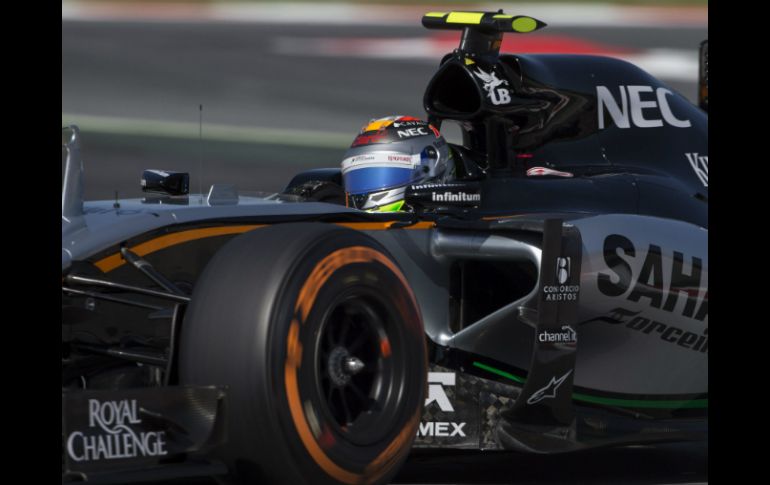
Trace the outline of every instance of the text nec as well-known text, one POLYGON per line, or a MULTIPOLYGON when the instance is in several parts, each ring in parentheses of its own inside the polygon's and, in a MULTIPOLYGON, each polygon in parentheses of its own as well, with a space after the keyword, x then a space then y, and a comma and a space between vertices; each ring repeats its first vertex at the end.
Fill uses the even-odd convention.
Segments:
MULTIPOLYGON (((607 86, 597 86, 598 110, 598 117, 599 129, 605 129, 605 109, 617 127, 622 129, 631 128, 632 123, 636 128, 652 128, 664 126, 664 122, 672 127, 685 128, 691 127, 691 122, 686 119, 678 119, 673 113, 669 105, 667 95, 674 94, 668 89, 660 87, 654 90, 651 86, 630 85, 626 86, 620 85, 620 103, 618 103, 614 95, 607 86), (644 93, 654 93, 656 99, 641 100, 644 93), (656 107, 659 115, 651 110, 656 107)), ((645 96, 649 98, 653 96, 645 96)))
POLYGON ((428 135, 426 129, 422 127, 416 128, 411 128, 404 130, 398 130, 398 134, 399 138, 406 138, 416 136, 423 136, 428 135))

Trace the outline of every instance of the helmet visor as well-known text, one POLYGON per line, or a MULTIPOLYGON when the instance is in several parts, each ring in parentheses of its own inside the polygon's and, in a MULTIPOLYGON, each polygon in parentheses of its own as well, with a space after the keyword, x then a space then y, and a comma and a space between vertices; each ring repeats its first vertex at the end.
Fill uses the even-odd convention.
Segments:
POLYGON ((424 176, 424 171, 420 155, 407 155, 395 152, 380 152, 350 157, 342 161, 342 172, 345 191, 352 195, 368 193, 408 184, 424 176))

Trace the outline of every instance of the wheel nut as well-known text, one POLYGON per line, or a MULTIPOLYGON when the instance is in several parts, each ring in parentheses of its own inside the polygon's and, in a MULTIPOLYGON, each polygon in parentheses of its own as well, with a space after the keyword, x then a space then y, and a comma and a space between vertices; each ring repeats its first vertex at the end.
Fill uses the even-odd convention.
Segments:
POLYGON ((348 375, 354 375, 359 373, 366 365, 359 359, 353 356, 349 356, 344 359, 343 366, 344 372, 348 375))

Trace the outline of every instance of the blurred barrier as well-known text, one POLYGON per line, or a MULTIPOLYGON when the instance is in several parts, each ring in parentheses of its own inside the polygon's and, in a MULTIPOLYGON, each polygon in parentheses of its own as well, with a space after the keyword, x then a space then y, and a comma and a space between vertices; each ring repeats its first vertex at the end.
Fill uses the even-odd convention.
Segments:
MULTIPOLYGON (((441 10, 442 6, 427 2, 422 6, 419 1, 402 4, 375 4, 316 2, 206 2, 92 1, 64 0, 62 4, 62 20, 106 21, 226 22, 255 23, 386 25, 420 26, 419 19, 428 10, 441 10)), ((706 4, 690 6, 651 5, 623 5, 595 3, 518 3, 464 2, 470 9, 488 11, 502 8, 507 13, 524 14, 544 19, 551 25, 566 26, 612 26, 702 28, 708 24, 708 10, 706 4)), ((463 3, 448 3, 445 10, 457 10, 463 3)))

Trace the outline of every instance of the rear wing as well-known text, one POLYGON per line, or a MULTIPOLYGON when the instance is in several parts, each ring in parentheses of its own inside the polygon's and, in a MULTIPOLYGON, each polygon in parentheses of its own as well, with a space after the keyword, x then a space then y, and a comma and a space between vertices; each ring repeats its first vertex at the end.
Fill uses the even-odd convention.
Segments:
POLYGON ((707 112, 708 112, 708 40, 706 40, 701 43, 699 61, 699 84, 698 103, 700 108, 707 112))

